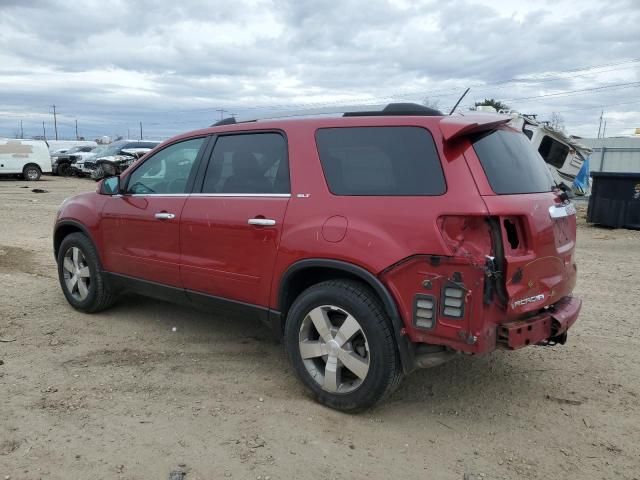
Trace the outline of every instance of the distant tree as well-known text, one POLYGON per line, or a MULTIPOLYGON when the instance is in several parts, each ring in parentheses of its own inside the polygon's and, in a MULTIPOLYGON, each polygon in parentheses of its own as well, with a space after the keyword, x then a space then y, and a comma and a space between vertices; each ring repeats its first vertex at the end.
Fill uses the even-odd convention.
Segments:
POLYGON ((552 112, 550 122, 549 120, 549 125, 556 130, 560 131, 564 131, 565 128, 564 119, 562 115, 556 112, 552 112))
POLYGON ((496 111, 505 110, 510 110, 510 107, 504 103, 500 101, 493 98, 489 99, 485 99, 484 101, 476 102, 475 101, 474 110, 479 106, 490 106, 496 109, 496 111))

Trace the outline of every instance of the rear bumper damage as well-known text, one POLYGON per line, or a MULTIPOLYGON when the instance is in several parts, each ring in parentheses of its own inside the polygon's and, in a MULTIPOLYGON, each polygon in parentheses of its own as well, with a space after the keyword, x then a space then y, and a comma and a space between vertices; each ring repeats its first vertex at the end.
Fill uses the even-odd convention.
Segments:
POLYGON ((531 345, 546 345, 565 342, 567 330, 576 322, 583 301, 574 297, 568 296, 561 299, 546 310, 532 317, 526 319, 513 321, 499 325, 497 329, 497 347, 513 350, 531 345))

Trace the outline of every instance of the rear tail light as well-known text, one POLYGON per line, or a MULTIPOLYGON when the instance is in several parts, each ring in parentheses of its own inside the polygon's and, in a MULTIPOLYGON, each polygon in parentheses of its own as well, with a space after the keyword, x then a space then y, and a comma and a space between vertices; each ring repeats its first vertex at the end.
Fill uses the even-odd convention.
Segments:
POLYGON ((464 302, 465 290, 461 288, 452 286, 446 286, 443 291, 442 310, 442 314, 445 316, 455 318, 462 318, 464 315, 464 302))
POLYGON ((436 302, 435 297, 428 295, 416 295, 414 302, 414 325, 420 328, 431 329, 435 324, 436 302))

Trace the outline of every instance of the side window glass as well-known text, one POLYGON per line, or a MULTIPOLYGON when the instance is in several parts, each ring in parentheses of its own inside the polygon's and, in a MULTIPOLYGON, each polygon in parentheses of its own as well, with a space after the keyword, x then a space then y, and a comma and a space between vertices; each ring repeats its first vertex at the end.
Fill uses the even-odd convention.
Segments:
POLYGON ((173 194, 186 193, 187 181, 192 172, 196 157, 204 142, 205 138, 198 138, 174 144, 163 149, 144 161, 144 163, 131 174, 128 182, 127 193, 132 194, 173 194))
POLYGON ((316 141, 323 170, 329 189, 334 195, 357 196, 400 196, 443 195, 446 190, 446 183, 434 141, 429 131, 422 128, 398 126, 400 127, 364 127, 330 128, 319 129, 316 134, 316 141))
POLYGON ((223 136, 217 139, 205 176, 202 193, 228 193, 232 194, 253 193, 273 194, 290 192, 289 174, 286 141, 283 136, 277 133, 253 133, 223 136))

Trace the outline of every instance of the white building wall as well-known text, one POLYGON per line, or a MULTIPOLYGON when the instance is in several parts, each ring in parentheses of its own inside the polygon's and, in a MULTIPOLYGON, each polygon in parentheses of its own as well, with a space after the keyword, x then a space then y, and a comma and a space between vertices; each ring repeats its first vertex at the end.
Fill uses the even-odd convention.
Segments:
POLYGON ((590 170, 595 171, 640 173, 640 136, 632 137, 617 137, 594 139, 583 138, 578 141, 593 149, 590 162, 590 170))

